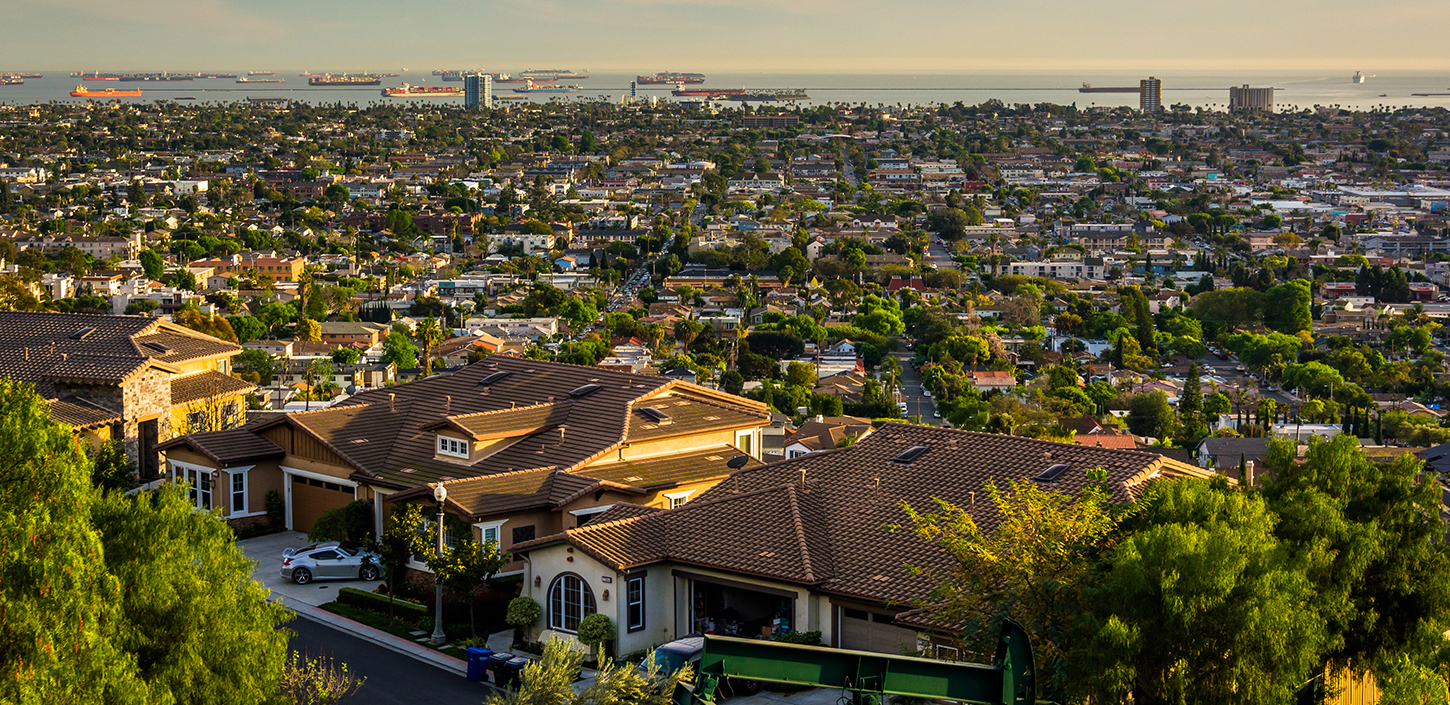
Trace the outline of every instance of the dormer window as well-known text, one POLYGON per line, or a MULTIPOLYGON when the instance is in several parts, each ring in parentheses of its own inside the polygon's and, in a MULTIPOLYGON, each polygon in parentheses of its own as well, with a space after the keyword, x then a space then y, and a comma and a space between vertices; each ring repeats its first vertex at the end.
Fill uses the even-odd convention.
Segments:
POLYGON ((437 437, 437 454, 442 455, 466 459, 469 457, 469 443, 465 440, 451 437, 440 434, 437 437))

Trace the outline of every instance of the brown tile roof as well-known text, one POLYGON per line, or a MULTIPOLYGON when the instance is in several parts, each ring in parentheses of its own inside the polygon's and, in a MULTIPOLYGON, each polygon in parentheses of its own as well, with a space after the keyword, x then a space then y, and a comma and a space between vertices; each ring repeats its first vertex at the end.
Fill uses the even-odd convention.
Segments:
POLYGON ((1205 474, 1202 470, 1149 452, 1101 449, 1017 437, 890 423, 855 445, 737 472, 683 507, 663 512, 600 516, 584 527, 514 547, 521 552, 564 541, 617 568, 668 560, 819 586, 822 591, 876 601, 911 600, 930 590, 928 579, 905 570, 905 564, 928 566, 944 563, 946 556, 908 531, 889 532, 884 526, 908 521, 901 504, 931 509, 937 497, 968 509, 981 527, 989 529, 999 520, 986 492, 989 482, 1004 488, 1012 481, 1029 480, 1054 463, 1071 466, 1047 486, 1074 495, 1089 485, 1086 470, 1103 467, 1114 500, 1127 503, 1142 484, 1155 477, 1205 474), (902 452, 919 445, 928 449, 910 462, 895 461, 902 452))
POLYGON ((174 406, 187 404, 203 400, 249 393, 256 389, 255 385, 213 370, 174 378, 171 385, 171 402, 174 406))
POLYGON ((762 426, 770 418, 762 404, 672 380, 602 369, 495 355, 450 375, 441 375, 403 385, 364 392, 328 409, 290 414, 248 427, 257 430, 276 423, 288 423, 314 436, 359 470, 357 478, 402 488, 420 487, 446 478, 459 478, 546 467, 572 472, 604 456, 623 442, 639 414, 631 411, 641 400, 664 393, 689 396, 691 414, 721 416, 714 427, 724 428, 747 415, 755 415, 762 426), (435 458, 435 430, 445 425, 482 438, 510 438, 469 466, 435 458), (485 385, 481 381, 497 373, 509 373, 485 385), (587 385, 598 385, 580 396, 570 396, 587 385))
POLYGON ((168 450, 174 448, 187 448, 204 455, 216 462, 223 468, 261 460, 279 459, 286 455, 280 448, 267 439, 242 428, 194 434, 173 439, 159 445, 158 450, 168 450))
POLYGON ((176 373, 174 364, 199 357, 237 352, 241 347, 157 319, 151 317, 0 311, 0 374, 34 385, 43 398, 55 399, 53 381, 66 380, 87 381, 102 384, 116 384, 124 381, 150 364, 176 373), (165 346, 168 350, 143 344, 149 342, 165 346))
POLYGON ((50 416, 53 421, 70 425, 78 430, 82 430, 99 427, 122 419, 122 415, 118 412, 107 409, 87 400, 73 395, 50 401, 50 416))
POLYGON ((754 427, 769 419, 768 412, 762 409, 681 392, 664 397, 636 403, 630 415, 627 439, 632 442, 700 433, 704 431, 754 427), (649 407, 667 416, 667 419, 658 419, 643 410, 649 407))

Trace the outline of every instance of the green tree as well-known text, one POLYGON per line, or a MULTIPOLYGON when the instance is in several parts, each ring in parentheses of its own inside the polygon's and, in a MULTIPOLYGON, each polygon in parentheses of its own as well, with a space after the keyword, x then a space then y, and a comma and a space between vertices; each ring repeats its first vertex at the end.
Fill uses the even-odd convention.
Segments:
POLYGON ((422 344, 424 353, 423 362, 423 377, 431 376, 432 362, 432 352, 435 347, 443 342, 445 336, 437 320, 430 316, 423 320, 417 325, 416 332, 418 339, 422 344))
POLYGON ((1137 435, 1164 439, 1171 438, 1176 427, 1177 422, 1173 408, 1168 402, 1166 394, 1160 390, 1134 395, 1129 404, 1129 413, 1127 417, 1127 424, 1130 431, 1137 435))
POLYGON ((408 503, 395 510, 388 515, 382 535, 372 547, 378 554, 380 566, 388 588, 389 606, 389 624, 394 623, 394 596, 401 577, 412 559, 414 543, 420 534, 425 533, 427 524, 419 505, 408 503))
POLYGON ((788 362, 785 378, 786 386, 800 386, 808 389, 814 387, 816 382, 816 372, 814 366, 808 363, 796 361, 788 362))
POLYGON ((238 547, 231 529, 212 512, 199 512, 183 487, 169 485, 134 497, 114 492, 100 498, 92 509, 92 519, 103 540, 105 564, 120 589, 120 618, 111 637, 152 691, 156 701, 266 703, 275 695, 282 677, 287 650, 287 633, 277 628, 291 618, 286 608, 269 600, 269 590, 253 579, 253 563, 238 547))
POLYGON ((139 256, 139 260, 146 275, 150 280, 160 281, 164 275, 165 263, 161 256, 156 251, 149 249, 142 250, 139 256))
POLYGON ((1206 433, 1202 417, 1203 401, 1200 370, 1196 364, 1191 364, 1182 391, 1179 396, 1178 413, 1180 421, 1179 435, 1186 445, 1192 445, 1206 433))
POLYGON ((1070 636, 1080 613, 1090 605, 1093 564, 1112 545, 1117 520, 1105 503, 1107 494, 1089 478, 1088 488, 1077 497, 1045 489, 1031 481, 1014 481, 1007 492, 989 483, 986 489, 995 508, 994 525, 984 529, 972 517, 971 511, 941 500, 926 514, 908 506, 909 530, 950 557, 944 568, 922 567, 938 587, 919 601, 925 616, 945 633, 957 634, 969 653, 993 653, 1003 618, 1017 619, 1030 635, 1041 675, 1037 680, 1046 697, 1056 700, 1070 688, 1067 651, 1071 647, 1070 636))
POLYGON ((1445 545, 1438 483, 1423 481, 1424 464, 1408 453, 1389 463, 1375 463, 1367 459, 1353 436, 1340 435, 1328 441, 1312 440, 1301 464, 1292 440, 1272 440, 1265 464, 1275 472, 1263 491, 1266 502, 1281 517, 1272 530, 1306 566, 1318 596, 1305 604, 1327 630, 1324 658, 1327 664, 1361 673, 1372 670, 1380 679, 1389 679, 1405 660, 1420 666, 1432 665, 1444 646, 1443 634, 1450 628, 1450 549, 1445 545))
POLYGON ((332 350, 329 354, 330 358, 334 364, 344 365, 347 364, 356 364, 361 357, 362 351, 357 348, 349 347, 342 347, 332 350))
POLYGON ((642 669, 630 664, 619 665, 612 659, 600 659, 598 674, 593 684, 576 693, 573 685, 578 679, 584 658, 582 653, 571 648, 564 640, 554 639, 546 642, 541 658, 530 662, 522 671, 519 688, 495 693, 485 701, 486 705, 670 705, 678 685, 691 683, 693 673, 688 665, 670 673, 663 670, 650 656, 642 669))
POLYGON ((1274 516, 1262 499, 1252 493, 1230 490, 1225 479, 1215 481, 1181 480, 1151 484, 1124 527, 1128 534, 1106 560, 1106 573, 1082 624, 1087 636, 1073 651, 1071 660, 1077 675, 1074 681, 1095 702, 1196 705, 1289 703, 1298 687, 1313 675, 1325 634, 1313 611, 1314 586, 1273 536, 1274 516))
POLYGON ((239 344, 243 344, 250 341, 264 339, 268 333, 268 326, 257 318, 248 314, 228 316, 226 320, 231 326, 239 344))
POLYGON ((246 348, 233 357, 233 370, 239 373, 257 375, 257 383, 264 386, 270 383, 277 370, 278 364, 275 358, 264 350, 253 348, 246 348))
POLYGON ((392 332, 385 339, 381 358, 382 362, 391 362, 400 370, 417 368, 418 364, 417 358, 418 348, 409 341, 407 337, 397 332, 392 332))
POLYGON ((29 386, 0 378, 0 477, 0 595, 0 701, 19 703, 66 702, 146 702, 147 692, 119 645, 110 638, 120 617, 121 584, 107 572, 102 537, 89 518, 93 496, 90 464, 67 428, 50 423, 48 408, 29 386))
POLYGON ((302 318, 298 323, 296 336, 298 341, 313 342, 320 342, 321 338, 321 327, 319 322, 306 318, 302 318))
POLYGON ((1264 296, 1264 321, 1266 326, 1282 333, 1292 334, 1312 329, 1312 315, 1311 311, 1312 297, 1309 280, 1304 279, 1295 279, 1267 290, 1264 296))
MULTIPOLYGON (((476 593, 506 565, 511 561, 511 554, 498 552, 498 541, 480 542, 469 536, 447 550, 437 566, 429 562, 430 567, 441 570, 438 574, 445 586, 464 596, 469 606, 470 629, 472 637, 477 638, 474 606, 476 593)), ((436 552, 436 543, 421 541, 430 544, 428 549, 436 552)), ((420 552, 426 557, 428 552, 420 552)), ((583 634, 581 624, 581 639, 583 634)))

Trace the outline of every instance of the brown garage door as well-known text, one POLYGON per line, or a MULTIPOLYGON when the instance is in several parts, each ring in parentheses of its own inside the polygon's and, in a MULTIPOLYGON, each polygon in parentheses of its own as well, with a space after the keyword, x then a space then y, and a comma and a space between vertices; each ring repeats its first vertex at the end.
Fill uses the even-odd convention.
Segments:
POLYGON ((914 651, 916 647, 916 632, 892 624, 892 616, 845 608, 841 620, 841 647, 845 649, 885 653, 900 654, 903 648, 914 651))
POLYGON ((291 492, 292 530, 304 532, 309 531, 313 523, 325 512, 342 507, 354 500, 354 488, 336 483, 292 475, 291 492))

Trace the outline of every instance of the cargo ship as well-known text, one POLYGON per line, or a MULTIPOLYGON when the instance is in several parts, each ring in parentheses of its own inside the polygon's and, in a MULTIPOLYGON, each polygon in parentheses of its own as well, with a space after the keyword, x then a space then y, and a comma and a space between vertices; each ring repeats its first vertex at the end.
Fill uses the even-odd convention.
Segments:
POLYGON ((277 84, 284 83, 284 80, 279 78, 255 78, 246 77, 235 80, 235 82, 239 84, 277 84))
POLYGON ((740 88, 726 89, 678 88, 671 92, 675 97, 704 97, 713 99, 733 101, 747 101, 764 102, 800 100, 808 99, 804 89, 746 89, 740 88))
POLYGON ((115 89, 109 88, 97 90, 92 90, 88 89, 82 85, 78 85, 73 92, 69 93, 72 97, 93 98, 134 97, 138 97, 142 96, 142 91, 138 89, 115 89))
POLYGON ((196 77, 194 74, 165 74, 144 73, 142 74, 124 74, 118 77, 121 82, 134 82, 191 81, 196 77))
POLYGON ((637 76, 636 83, 640 85, 687 85, 702 84, 705 80, 705 75, 696 73, 663 72, 648 76, 643 75, 637 76))
POLYGON ((263 77, 268 77, 275 76, 275 73, 270 71, 252 71, 247 74, 248 76, 263 77))
POLYGON ((381 84, 381 78, 373 76, 361 75, 357 76, 341 75, 339 76, 310 77, 307 85, 319 87, 375 86, 381 84))
POLYGON ((493 76, 493 83, 527 83, 529 80, 521 78, 514 77, 506 73, 492 73, 487 75, 493 76))
POLYGON ((576 85, 565 85, 549 83, 539 84, 529 80, 524 87, 511 89, 516 93, 575 93, 580 92, 584 89, 576 85))
POLYGON ((382 89, 381 94, 388 97, 424 97, 461 97, 465 94, 463 88, 448 86, 415 86, 405 83, 400 87, 391 87, 382 89))
POLYGON ((443 71, 441 72, 434 72, 444 81, 461 81, 463 78, 464 72, 460 71, 443 71))
POLYGON ((328 73, 319 73, 304 71, 299 73, 299 77, 309 78, 318 77, 326 77, 332 75, 328 73))
POLYGON ((1356 71, 1351 80, 1355 84, 1364 84, 1366 79, 1362 72, 1356 71))
POLYGON ((1085 81, 1079 89, 1079 93, 1140 93, 1139 87, 1095 87, 1085 81))
POLYGON ((15 85, 24 85, 25 81, 24 79, 18 76, 0 76, 0 86, 15 85))
POLYGON ((81 76, 81 81, 119 81, 120 77, 118 75, 106 74, 98 74, 89 74, 81 76))
POLYGON ((238 74, 228 73, 205 73, 201 74, 197 74, 196 78, 213 79, 234 79, 238 78, 238 74))
POLYGON ((529 69, 518 74, 520 78, 526 80, 541 81, 539 80, 554 81, 562 79, 585 79, 590 78, 586 75, 582 75, 570 70, 563 70, 551 69, 541 70, 529 69))
POLYGON ((38 73, 13 72, 4 74, 11 77, 25 79, 38 79, 43 78, 43 75, 38 73))

